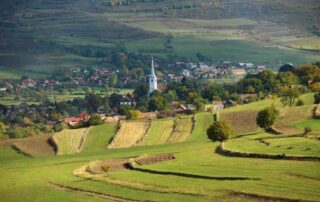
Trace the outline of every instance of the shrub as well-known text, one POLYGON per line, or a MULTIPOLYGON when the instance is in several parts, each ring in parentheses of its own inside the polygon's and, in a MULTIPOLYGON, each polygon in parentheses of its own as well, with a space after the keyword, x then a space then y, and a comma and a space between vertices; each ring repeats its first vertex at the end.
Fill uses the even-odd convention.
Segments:
POLYGON ((312 128, 308 126, 304 128, 304 133, 307 134, 311 132, 312 132, 312 128))
POLYGON ((142 113, 138 110, 130 110, 127 116, 128 119, 138 119, 142 118, 142 113))
POLYGON ((314 101, 315 99, 314 104, 320 104, 320 92, 316 93, 314 96, 314 101))
POLYGON ((207 129, 207 134, 209 139, 210 139, 213 141, 218 141, 222 142, 228 139, 234 135, 234 132, 230 124, 224 121, 218 121, 214 123, 207 129))
POLYGON ((69 127, 67 125, 65 122, 58 122, 56 123, 55 123, 53 128, 55 132, 59 132, 69 127))
POLYGON ((259 112, 257 118, 256 117, 256 122, 258 126, 265 129, 266 130, 270 130, 272 126, 276 120, 279 114, 279 111, 273 106, 270 107, 265 109, 259 112))
POLYGON ((299 99, 296 104, 296 106, 303 106, 305 104, 303 100, 301 99, 299 99))
POLYGON ((314 117, 318 119, 320 119, 320 104, 319 104, 315 107, 314 112, 314 117))
POLYGON ((92 126, 100 125, 104 122, 103 121, 100 115, 98 114, 91 114, 90 117, 89 121, 89 125, 92 126))

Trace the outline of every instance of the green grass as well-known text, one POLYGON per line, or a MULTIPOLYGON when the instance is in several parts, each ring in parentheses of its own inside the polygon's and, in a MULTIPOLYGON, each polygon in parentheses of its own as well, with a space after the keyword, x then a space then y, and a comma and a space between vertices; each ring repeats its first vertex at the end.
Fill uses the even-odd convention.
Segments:
MULTIPOLYGON (((72 192, 55 188, 50 185, 49 181, 66 185, 90 190, 115 196, 133 199, 159 201, 211 201, 215 200, 222 201, 260 201, 259 199, 233 195, 232 192, 240 192, 251 193, 259 195, 318 201, 320 198, 320 194, 318 190, 320 177, 319 162, 280 160, 227 157, 216 154, 214 150, 218 143, 207 141, 205 134, 206 127, 213 121, 211 113, 199 113, 194 116, 196 124, 188 142, 154 145, 139 145, 135 147, 109 150, 105 147, 116 132, 116 124, 109 124, 92 127, 87 136, 83 150, 79 154, 48 157, 30 158, 17 153, 11 148, 0 149, 0 198, 5 201, 62 201, 105 201, 100 198, 86 195, 79 192, 72 192), (121 182, 129 182, 130 186, 125 183, 114 184, 102 176, 96 181, 72 176, 73 171, 91 161, 116 158, 125 158, 148 154, 157 154, 159 153, 174 153, 176 159, 165 162, 142 166, 140 170, 130 170, 108 173, 108 177, 121 182), (187 195, 177 190, 192 191, 202 195, 187 195), (141 182, 144 186, 151 185, 155 188, 143 189, 136 184, 141 182), (177 191, 160 192, 162 186, 177 191), (251 178, 242 180, 230 180, 233 178, 251 178)), ((227 148, 241 151, 280 154, 320 156, 319 142, 315 139, 297 137, 270 139, 265 139, 271 144, 267 146, 254 139, 261 137, 281 137, 263 133, 257 132, 232 139, 225 144, 227 148)), ((161 137, 161 132, 168 126, 171 119, 155 120, 149 131, 150 138, 145 144, 157 142, 161 137)), ((184 117, 179 125, 179 131, 190 127, 192 117, 184 117)), ((317 120, 309 120, 305 122, 296 122, 298 128, 310 123, 317 128, 317 120)), ((246 110, 250 107, 242 105, 246 110)))
POLYGON ((186 140, 191 134, 192 131, 193 121, 191 117, 182 117, 180 118, 175 120, 175 124, 173 133, 172 133, 167 141, 168 142, 172 143, 177 142, 182 142, 186 140))
POLYGON ((106 124, 94 127, 92 127, 87 135, 84 147, 83 148, 82 153, 93 152, 103 152, 105 151, 107 146, 113 137, 116 131, 116 124, 114 123, 110 123, 112 124, 106 124))
POLYGON ((301 129, 304 129, 306 127, 311 127, 313 131, 320 132, 320 119, 310 119, 312 120, 307 120, 303 121, 295 122, 290 125, 292 125, 301 129))
POLYGON ((271 144, 269 145, 263 144, 257 140, 247 139, 235 139, 225 143, 225 147, 230 150, 250 153, 269 154, 281 154, 301 156, 305 155, 306 156, 320 156, 320 151, 319 144, 317 140, 303 137, 289 137, 287 138, 265 139, 266 142, 271 144))
POLYGON ((172 118, 167 118, 165 119, 153 120, 149 129, 148 132, 144 138, 139 144, 140 145, 152 145, 163 144, 167 141, 171 134, 173 130, 174 124, 174 119, 172 118))
POLYGON ((201 140, 207 140, 207 130, 214 120, 213 119, 213 114, 205 112, 206 113, 199 113, 195 114, 194 118, 195 120, 195 126, 193 130, 191 135, 188 140, 192 141, 201 140))

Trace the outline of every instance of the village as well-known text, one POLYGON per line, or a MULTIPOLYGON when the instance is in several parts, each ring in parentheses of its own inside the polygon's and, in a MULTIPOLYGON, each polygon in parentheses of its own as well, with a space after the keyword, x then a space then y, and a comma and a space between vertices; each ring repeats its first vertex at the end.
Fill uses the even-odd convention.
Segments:
POLYGON ((0 115, 7 124, 14 124, 27 127, 39 123, 46 126, 45 129, 51 128, 56 129, 55 124, 65 123, 69 128, 76 128, 85 126, 90 119, 90 113, 98 114, 102 122, 117 122, 123 119, 127 119, 130 111, 136 109, 139 111, 139 116, 134 118, 145 119, 153 119, 159 117, 175 116, 178 114, 191 114, 197 111, 216 111, 236 105, 238 103, 246 103, 258 99, 258 94, 254 93, 237 95, 237 100, 231 99, 217 99, 210 102, 206 101, 201 101, 201 109, 196 103, 185 100, 176 100, 166 101, 165 106, 157 106, 154 108, 150 108, 150 98, 154 90, 163 93, 168 91, 168 84, 175 82, 180 82, 184 79, 194 80, 195 79, 208 79, 231 78, 236 81, 243 77, 248 73, 255 74, 264 70, 265 66, 256 66, 251 63, 240 63, 234 64, 229 61, 224 61, 216 66, 204 63, 189 63, 177 62, 169 67, 180 70, 177 74, 172 73, 163 76, 157 69, 160 66, 152 60, 152 64, 151 75, 144 75, 139 77, 139 83, 149 83, 149 90, 147 98, 143 96, 136 95, 136 91, 141 87, 137 86, 130 93, 122 94, 115 90, 119 82, 125 84, 130 82, 133 78, 127 77, 121 77, 118 79, 117 72, 111 72, 105 69, 75 67, 70 69, 68 73, 62 78, 33 79, 25 76, 18 80, 0 80, 0 97, 17 96, 13 99, 19 100, 22 96, 34 98, 38 96, 35 92, 41 91, 43 94, 39 95, 38 103, 29 103, 30 99, 15 105, 0 104, 0 115), (64 100, 57 101, 52 94, 53 90, 59 93, 65 93, 60 89, 68 89, 72 93, 71 89, 80 89, 85 92, 77 97, 76 92, 74 99, 64 100), (146 101, 148 105, 141 106, 142 99, 146 101), (94 91, 95 88, 100 88, 99 92, 94 91), (113 86, 113 91, 110 90, 110 86, 113 86), (156 76, 157 72, 160 76, 156 76))

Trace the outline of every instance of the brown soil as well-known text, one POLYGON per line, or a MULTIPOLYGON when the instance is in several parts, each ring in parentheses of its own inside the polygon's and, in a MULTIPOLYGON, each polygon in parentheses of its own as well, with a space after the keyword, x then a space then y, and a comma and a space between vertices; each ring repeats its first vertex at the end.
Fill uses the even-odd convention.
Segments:
POLYGON ((26 138, 15 141, 12 146, 20 152, 24 154, 32 157, 49 156, 54 156, 56 152, 56 146, 52 143, 50 135, 38 135, 40 136, 26 138))

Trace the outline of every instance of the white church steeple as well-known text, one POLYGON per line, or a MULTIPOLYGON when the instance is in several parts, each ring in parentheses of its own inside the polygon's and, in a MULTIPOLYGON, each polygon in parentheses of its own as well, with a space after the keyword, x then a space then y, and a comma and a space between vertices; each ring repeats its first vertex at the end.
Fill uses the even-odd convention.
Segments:
POLYGON ((157 90, 157 78, 155 74, 154 67, 154 61, 152 57, 151 70, 151 74, 149 78, 149 94, 150 94, 155 90, 157 90))

